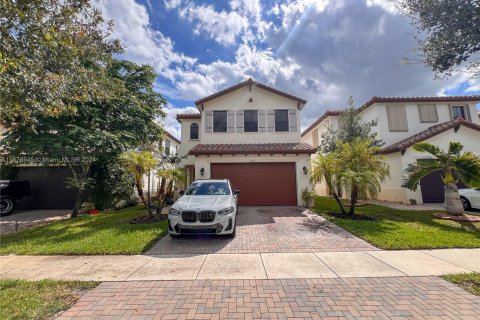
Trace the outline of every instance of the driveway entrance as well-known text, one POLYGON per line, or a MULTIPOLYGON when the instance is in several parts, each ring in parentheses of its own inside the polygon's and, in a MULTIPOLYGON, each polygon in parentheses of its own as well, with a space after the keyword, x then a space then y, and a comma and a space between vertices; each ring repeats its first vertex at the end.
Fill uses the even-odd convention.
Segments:
POLYGON ((188 236, 178 239, 172 239, 167 235, 154 245, 146 254, 160 255, 165 254, 197 254, 220 253, 255 253, 310 252, 376 250, 376 248, 365 241, 349 233, 343 229, 314 214, 310 213, 303 208, 290 206, 286 207, 246 207, 239 207, 239 213, 237 217, 237 234, 235 239, 212 236, 188 236))

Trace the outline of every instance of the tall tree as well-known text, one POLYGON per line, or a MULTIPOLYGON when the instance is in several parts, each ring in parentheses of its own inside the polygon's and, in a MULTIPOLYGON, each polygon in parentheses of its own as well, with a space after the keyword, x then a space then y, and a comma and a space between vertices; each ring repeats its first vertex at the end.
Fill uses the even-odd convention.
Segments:
POLYGON ((376 121, 364 122, 358 114, 358 110, 354 105, 354 101, 351 96, 348 101, 348 107, 342 112, 338 118, 339 127, 337 131, 328 126, 326 132, 322 133, 322 141, 319 148, 320 152, 327 153, 335 150, 338 144, 337 141, 350 142, 357 138, 370 140, 372 142, 372 146, 381 146, 385 143, 376 139, 377 133, 371 128, 376 126, 376 121))
POLYGON ((156 78, 156 74, 150 66, 140 66, 128 61, 114 60, 108 70, 107 75, 112 98, 83 104, 75 113, 52 116, 44 114, 35 114, 35 128, 31 127, 28 122, 21 122, 9 130, 6 136, 0 143, 9 155, 26 155, 45 158, 61 158, 61 164, 65 164, 71 169, 74 181, 71 182, 77 189, 76 204, 72 211, 72 218, 77 216, 84 190, 91 185, 91 166, 93 162, 105 163, 127 150, 134 148, 146 141, 155 141, 161 139, 163 130, 156 121, 165 115, 161 108, 165 103, 163 97, 153 91, 153 84, 156 78))
POLYGON ((94 8, 90 0, 1 0, 0 5, 0 117, 4 123, 27 123, 34 128, 38 121, 37 117, 62 116, 73 115, 86 104, 113 97, 109 79, 106 74, 113 54, 122 53, 120 42, 111 38, 112 22, 105 22, 100 11, 94 8))
POLYGON ((480 2, 476 0, 396 0, 398 8, 411 19, 412 24, 416 25, 419 31, 416 37, 418 42, 420 60, 434 71, 438 77, 449 75, 457 68, 463 65, 473 78, 480 76, 480 61, 479 57, 480 49, 480 2))
POLYGON ((445 185, 445 205, 447 213, 454 215, 458 215, 463 214, 463 206, 458 191, 457 183, 460 179, 467 185, 473 188, 480 188, 480 158, 476 153, 468 151, 462 152, 464 146, 458 142, 450 142, 447 152, 428 142, 419 142, 412 146, 415 151, 430 154, 433 158, 426 160, 418 160, 414 163, 409 165, 406 170, 407 177, 404 182, 404 187, 416 191, 421 179, 432 172, 440 172, 442 175, 442 179, 445 185))

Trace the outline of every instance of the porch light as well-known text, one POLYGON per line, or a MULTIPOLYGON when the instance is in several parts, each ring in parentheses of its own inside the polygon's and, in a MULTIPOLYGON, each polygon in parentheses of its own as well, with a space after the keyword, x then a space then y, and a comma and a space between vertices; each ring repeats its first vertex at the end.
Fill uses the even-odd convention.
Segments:
POLYGON ((203 176, 205 171, 203 167, 200 169, 200 173, 202 177, 203 176))
POLYGON ((307 167, 305 166, 304 165, 303 170, 304 174, 307 175, 308 171, 307 167))

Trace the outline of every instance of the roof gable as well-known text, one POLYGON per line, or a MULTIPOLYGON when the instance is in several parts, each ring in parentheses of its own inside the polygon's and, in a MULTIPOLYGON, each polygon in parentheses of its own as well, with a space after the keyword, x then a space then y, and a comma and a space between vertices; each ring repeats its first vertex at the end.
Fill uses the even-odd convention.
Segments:
POLYGON ((325 119, 330 116, 337 116, 339 115, 344 111, 340 110, 328 110, 319 118, 305 130, 302 132, 301 137, 305 136, 307 134, 312 130, 325 119))
POLYGON ((202 106, 202 105, 207 102, 242 88, 249 86, 250 88, 253 86, 265 90, 283 97, 297 102, 299 110, 308 102, 305 100, 300 98, 282 91, 255 81, 250 78, 245 81, 225 89, 196 101, 195 100, 195 104, 200 111, 202 106))
POLYGON ((419 133, 397 142, 393 144, 382 149, 381 152, 383 154, 388 154, 405 150, 410 147, 414 144, 428 139, 449 130, 453 128, 457 128, 460 126, 464 126, 480 132, 480 125, 467 121, 462 118, 457 118, 457 119, 446 122, 429 127, 428 129, 419 133))

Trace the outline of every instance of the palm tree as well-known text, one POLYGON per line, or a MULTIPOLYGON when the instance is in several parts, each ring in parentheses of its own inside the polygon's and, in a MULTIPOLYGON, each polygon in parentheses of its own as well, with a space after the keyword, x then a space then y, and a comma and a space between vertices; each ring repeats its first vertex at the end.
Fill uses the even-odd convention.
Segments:
POLYGON ((337 174, 341 185, 346 189, 350 191, 350 207, 349 214, 354 216, 356 203, 359 197, 370 197, 375 198, 381 189, 381 183, 389 174, 389 166, 384 161, 384 156, 379 153, 380 147, 373 146, 372 141, 369 139, 354 138, 351 142, 339 142, 337 150, 334 154, 340 164, 339 170, 337 174))
POLYGON ((159 161, 155 158, 153 153, 148 151, 139 152, 133 151, 129 151, 124 153, 120 156, 120 160, 125 164, 128 172, 133 175, 134 179, 135 186, 137 190, 139 196, 144 205, 148 208, 148 204, 144 196, 143 185, 143 177, 149 170, 153 170, 157 165, 159 161))
POLYGON ((186 180, 186 175, 184 171, 180 169, 174 168, 169 168, 167 169, 160 170, 156 173, 162 180, 162 184, 167 186, 164 193, 158 197, 159 206, 157 210, 157 213, 162 211, 163 207, 164 207, 167 196, 172 192, 174 183, 185 182, 186 180), (168 180, 168 184, 166 183, 168 180))
POLYGON ((312 167, 312 171, 310 180, 313 184, 320 183, 324 180, 327 187, 327 191, 336 201, 342 213, 342 214, 346 214, 342 203, 336 191, 337 189, 339 172, 340 164, 337 157, 333 152, 328 154, 319 154, 313 159, 311 163, 312 167))
POLYGON ((415 163, 408 166, 406 170, 407 177, 404 182, 405 187, 415 192, 422 178, 433 172, 441 171, 442 179, 445 186, 445 208, 448 214, 455 215, 459 215, 463 214, 463 206, 458 191, 457 184, 459 180, 463 181, 466 185, 472 188, 476 188, 480 187, 480 158, 475 152, 462 152, 463 148, 462 144, 458 142, 450 142, 447 152, 428 142, 420 142, 413 145, 412 149, 418 152, 427 153, 433 156, 426 160, 419 160, 415 163))

